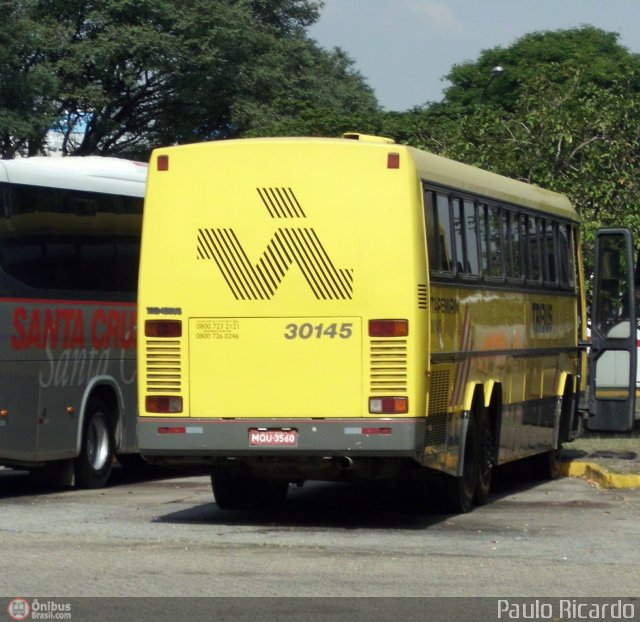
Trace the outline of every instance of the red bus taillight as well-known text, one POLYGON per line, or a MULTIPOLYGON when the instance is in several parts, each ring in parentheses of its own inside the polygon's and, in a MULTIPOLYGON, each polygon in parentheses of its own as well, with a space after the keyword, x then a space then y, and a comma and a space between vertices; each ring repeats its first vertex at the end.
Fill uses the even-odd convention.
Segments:
POLYGON ((179 320, 145 320, 145 337, 166 338, 178 338, 182 336, 182 322, 179 320))
POLYGON ((408 335, 408 320, 404 319, 378 319, 374 320, 369 320, 369 337, 404 337, 408 335))
POLYGON ((158 434, 186 434, 186 427, 182 426, 176 427, 168 427, 164 426, 162 427, 158 427, 157 430, 158 434))
POLYGON ((373 414, 404 414, 408 413, 408 397, 369 397, 369 412, 373 414))
POLYGON ((183 404, 182 397, 178 396, 146 396, 145 401, 145 406, 146 412, 153 413, 168 414, 177 413, 181 413, 183 409, 183 404))

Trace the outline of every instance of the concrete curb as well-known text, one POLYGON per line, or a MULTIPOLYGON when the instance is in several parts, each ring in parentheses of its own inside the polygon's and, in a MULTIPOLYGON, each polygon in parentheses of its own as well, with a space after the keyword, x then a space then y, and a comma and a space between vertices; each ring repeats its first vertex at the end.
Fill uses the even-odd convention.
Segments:
POLYGON ((627 474, 611 473, 596 463, 583 461, 567 461, 560 464, 560 471, 562 475, 573 477, 578 477, 586 479, 592 483, 604 488, 625 489, 636 489, 640 488, 640 474, 627 474))

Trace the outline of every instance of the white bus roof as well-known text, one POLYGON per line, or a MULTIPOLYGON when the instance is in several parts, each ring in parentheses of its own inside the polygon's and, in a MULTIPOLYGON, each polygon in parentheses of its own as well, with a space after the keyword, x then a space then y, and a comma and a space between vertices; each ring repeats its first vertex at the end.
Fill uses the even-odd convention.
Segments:
POLYGON ((144 197, 148 166, 144 163, 112 157, 93 156, 41 157, 34 157, 0 161, 0 182, 69 189, 102 193, 144 197))

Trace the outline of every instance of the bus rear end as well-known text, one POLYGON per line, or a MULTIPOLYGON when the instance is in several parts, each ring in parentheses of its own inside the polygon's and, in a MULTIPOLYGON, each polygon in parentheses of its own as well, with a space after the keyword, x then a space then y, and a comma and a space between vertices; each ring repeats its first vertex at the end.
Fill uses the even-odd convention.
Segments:
POLYGON ((423 449, 428 337, 426 267, 421 187, 408 150, 385 141, 310 139, 258 139, 191 145, 154 151, 146 200, 139 288, 139 444, 145 459, 166 464, 212 466, 217 501, 233 508, 249 501, 237 499, 241 481, 254 499, 271 486, 281 490, 291 480, 390 477, 409 463, 419 463, 423 449))

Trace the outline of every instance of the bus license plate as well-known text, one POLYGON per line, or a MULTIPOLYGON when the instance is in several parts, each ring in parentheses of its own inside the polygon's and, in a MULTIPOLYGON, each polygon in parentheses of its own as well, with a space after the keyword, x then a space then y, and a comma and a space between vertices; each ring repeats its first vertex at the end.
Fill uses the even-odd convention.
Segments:
POLYGON ((297 430, 291 430, 273 429, 269 430, 251 429, 249 431, 249 442, 251 446, 295 446, 297 443, 297 430))

